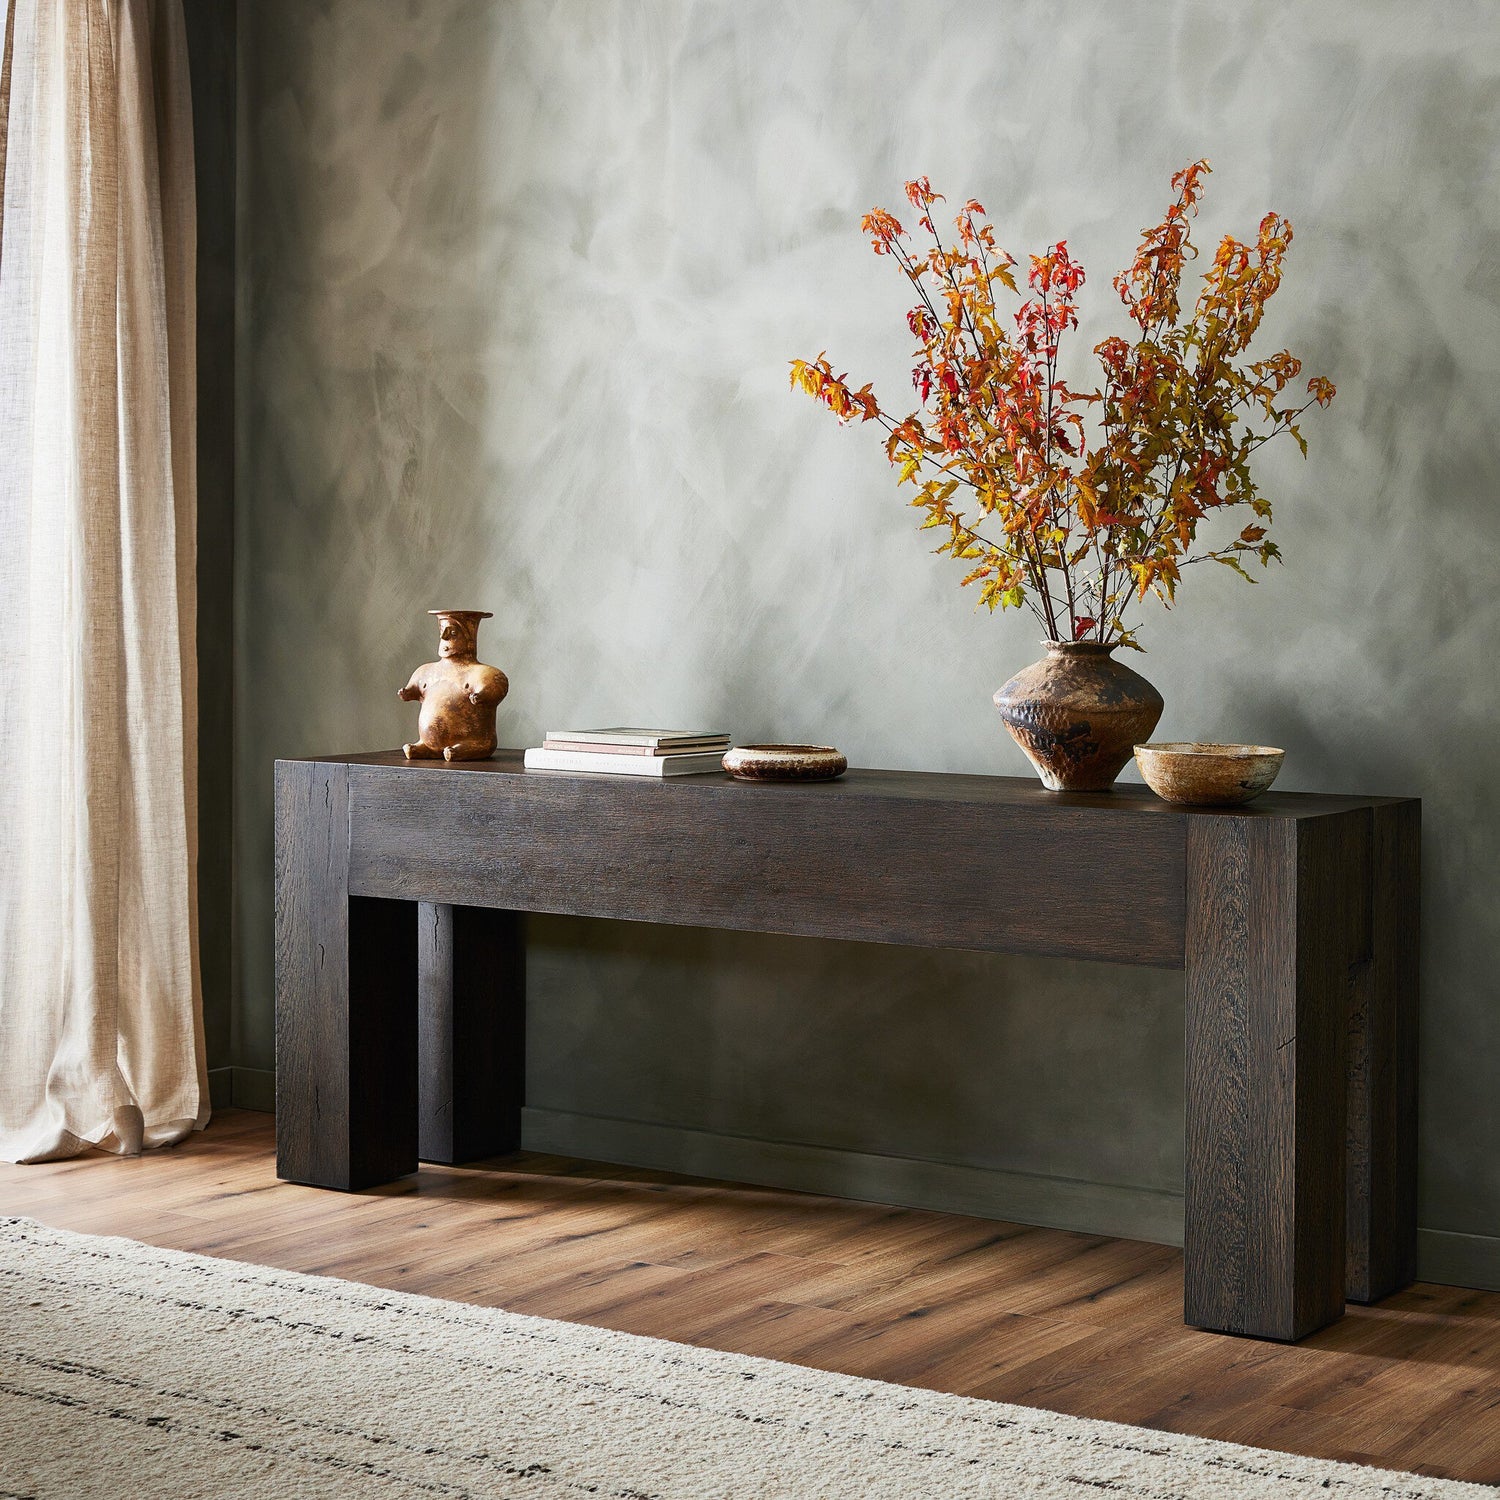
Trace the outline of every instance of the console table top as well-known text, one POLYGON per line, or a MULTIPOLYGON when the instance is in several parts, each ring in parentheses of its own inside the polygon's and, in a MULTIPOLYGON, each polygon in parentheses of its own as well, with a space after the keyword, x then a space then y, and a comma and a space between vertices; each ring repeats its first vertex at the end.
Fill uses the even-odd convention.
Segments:
POLYGON ((818 782, 743 782, 720 772, 665 778, 561 771, 525 771, 522 748, 500 748, 489 761, 449 762, 426 760, 408 761, 400 750, 289 758, 290 762, 357 767, 414 775, 526 777, 550 785, 569 781, 622 788, 639 795, 692 794, 759 796, 776 793, 833 799, 928 800, 1008 807, 1072 808, 1173 818, 1226 816, 1301 819, 1418 800, 1401 797, 1270 791, 1243 805, 1222 808, 1181 806, 1164 802, 1143 785, 1121 782, 1108 792, 1064 793, 1046 791, 1035 778, 852 767, 837 780, 818 782))

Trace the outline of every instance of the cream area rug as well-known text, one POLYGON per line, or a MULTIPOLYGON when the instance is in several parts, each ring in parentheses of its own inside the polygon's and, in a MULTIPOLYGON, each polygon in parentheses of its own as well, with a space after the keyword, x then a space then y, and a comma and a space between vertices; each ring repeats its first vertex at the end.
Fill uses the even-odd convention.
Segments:
POLYGON ((234 1497, 479 1497, 722 1500, 912 1500, 916 1497, 1072 1500, 1244 1497, 1248 1500, 1456 1500, 1496 1491, 895 1386, 682 1345, 67 1232, 0 1218, 0 1496, 56 1500, 230 1500, 234 1497))

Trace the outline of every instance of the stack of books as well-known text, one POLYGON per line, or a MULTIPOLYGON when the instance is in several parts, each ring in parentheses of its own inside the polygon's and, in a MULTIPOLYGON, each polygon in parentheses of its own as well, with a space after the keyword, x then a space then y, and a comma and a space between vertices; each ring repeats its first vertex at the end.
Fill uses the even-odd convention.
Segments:
POLYGON ((527 769, 660 777, 720 771, 724 753, 730 748, 729 735, 719 732, 620 727, 592 730, 562 730, 548 732, 543 747, 526 749, 523 763, 527 769))

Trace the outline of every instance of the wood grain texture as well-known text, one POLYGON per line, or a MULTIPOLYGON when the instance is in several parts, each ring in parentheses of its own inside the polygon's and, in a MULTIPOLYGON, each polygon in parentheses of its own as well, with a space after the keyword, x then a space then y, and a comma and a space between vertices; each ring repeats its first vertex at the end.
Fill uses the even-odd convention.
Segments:
POLYGON ((418 1037, 419 1153, 421 1160, 451 1164, 512 1151, 519 1147, 524 1089, 525 992, 523 940, 519 915, 512 912, 422 902, 418 907, 418 1037))
POLYGON ((1370 905, 1365 947, 1356 966, 1350 1024, 1347 1215, 1349 1224, 1347 1295, 1356 1302, 1375 1302, 1413 1281, 1416 1266, 1417 1112, 1421 808, 1417 801, 1377 807, 1372 811, 1370 905))
POLYGON ((414 765, 401 762, 349 764, 351 811, 350 890, 365 895, 788 934, 1085 958, 1177 968, 1182 962, 1183 858, 1181 817, 1163 817, 1135 799, 1065 798, 1007 779, 854 771, 836 783, 755 786, 717 775, 669 781, 544 773, 414 765))
MULTIPOLYGON (((1408 799, 1335 794, 1270 791, 1248 805, 1228 809, 1188 808, 1167 804, 1141 784, 1120 782, 1106 792, 1046 792, 1034 778, 865 768, 853 768, 842 778, 821 786, 816 796, 861 800, 872 795, 913 801, 958 800, 984 806, 1076 808, 1116 814, 1128 812, 1173 821, 1188 817, 1228 816, 1258 818, 1314 817, 1408 799)), ((399 750, 352 753, 311 758, 304 762, 403 771, 414 775, 525 777, 544 780, 567 779, 599 784, 600 776, 582 773, 526 772, 521 749, 501 748, 488 760, 457 765, 411 764, 399 750)), ((701 775, 679 781, 678 786, 733 788, 734 780, 726 775, 701 775)), ((739 795, 760 795, 756 788, 741 788, 739 795)))
POLYGON ((1301 820, 1195 819, 1189 824, 1186 1005, 1187 1141, 1185 1217, 1186 1321, 1201 1326, 1277 1339, 1297 1339, 1341 1315, 1345 1276, 1345 1087, 1351 965, 1366 939, 1371 814, 1366 810, 1301 820))
POLYGON ((347 769, 337 765, 278 762, 275 775, 275 869, 277 1117, 282 1123, 278 1141, 278 1170, 289 1179, 312 1182, 348 1174, 348 1142, 338 1142, 338 1121, 347 1135, 351 1103, 349 1095, 347 989, 347 901, 333 897, 347 877, 347 769))
POLYGON ((276 780, 277 1114, 282 1123, 277 1170, 289 1180, 351 1190, 410 1172, 416 1167, 416 921, 411 903, 350 896, 347 889, 348 777, 344 767, 314 763, 278 763, 276 780))
POLYGON ((0 1165, 0 1209, 77 1231, 125 1235, 154 1244, 587 1323, 923 1387, 1326 1457, 1500 1485, 1500 1294, 1417 1284, 1294 1345, 1251 1342, 1181 1327, 1182 1261, 1179 1252, 1153 1245, 527 1154, 471 1169, 429 1166, 383 1189, 338 1195, 275 1180, 271 1117, 228 1109, 180 1146, 125 1160, 97 1154, 25 1168, 0 1165))

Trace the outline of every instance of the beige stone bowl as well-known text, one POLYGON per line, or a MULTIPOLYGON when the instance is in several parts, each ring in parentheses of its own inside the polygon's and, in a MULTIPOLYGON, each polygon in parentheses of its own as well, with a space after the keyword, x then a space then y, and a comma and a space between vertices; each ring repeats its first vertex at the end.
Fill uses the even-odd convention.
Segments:
POLYGON ((1269 789, 1281 768, 1285 751, 1276 747, 1192 742, 1144 744, 1133 747, 1135 758, 1146 784, 1162 799, 1175 804, 1221 806, 1244 804, 1269 789))
POLYGON ((847 769, 846 757, 833 747, 791 744, 742 746, 732 749, 723 756, 723 769, 736 778, 748 781, 814 781, 835 779, 847 769))

